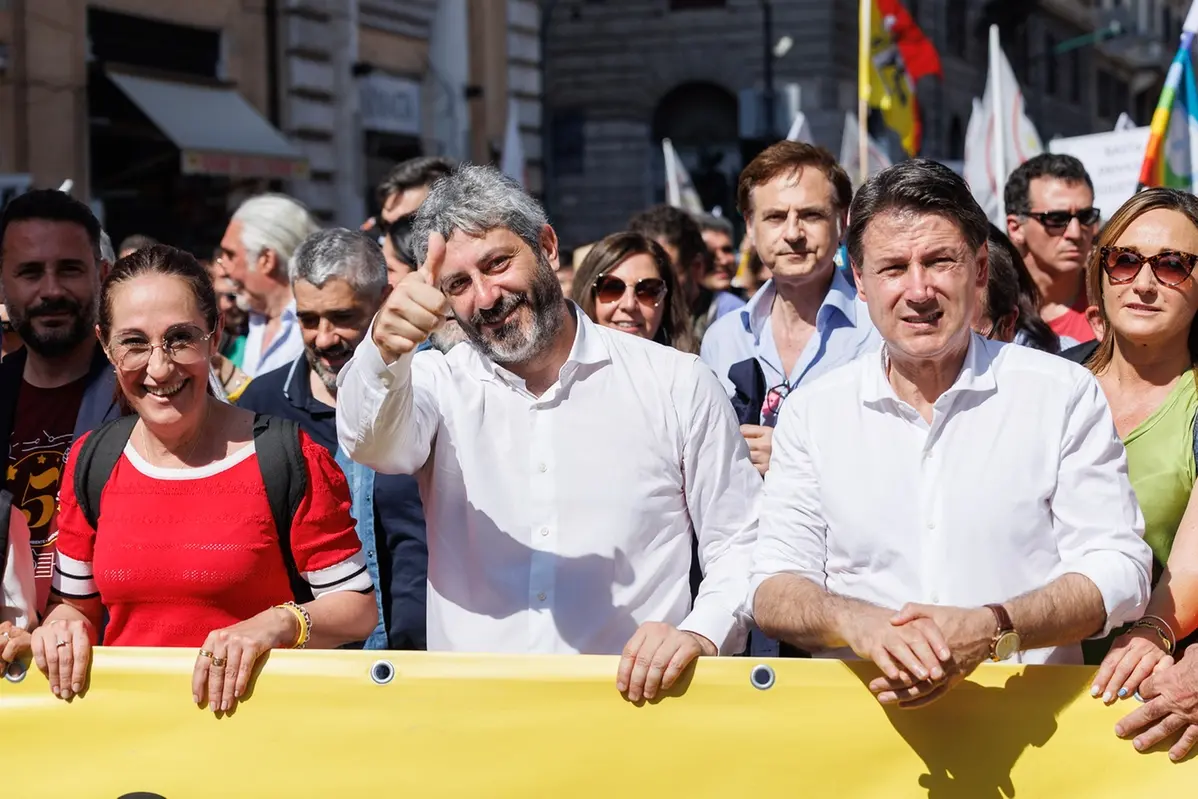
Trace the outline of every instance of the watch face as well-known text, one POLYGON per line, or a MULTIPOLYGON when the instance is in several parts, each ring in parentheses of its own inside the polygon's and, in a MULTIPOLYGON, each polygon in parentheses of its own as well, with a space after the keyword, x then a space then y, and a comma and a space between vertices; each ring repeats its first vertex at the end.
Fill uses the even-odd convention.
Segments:
POLYGON ((996 659, 1000 661, 1004 661, 1012 657, 1020 651, 1020 639, 1018 634, 1014 632, 1006 632, 995 642, 994 651, 996 659))

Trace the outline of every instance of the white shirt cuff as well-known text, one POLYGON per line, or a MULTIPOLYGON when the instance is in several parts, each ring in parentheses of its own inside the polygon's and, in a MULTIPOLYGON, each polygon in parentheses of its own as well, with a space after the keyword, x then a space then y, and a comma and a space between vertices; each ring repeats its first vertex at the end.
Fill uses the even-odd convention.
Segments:
POLYGON ((710 640, 717 648, 719 655, 739 654, 744 646, 746 635, 744 627, 735 615, 724 609, 709 604, 695 607, 677 628, 683 631, 698 634, 710 640))
POLYGON ((1119 627, 1142 616, 1151 594, 1151 572, 1145 565, 1136 563, 1128 554, 1109 552, 1090 552, 1077 560, 1061 565, 1059 572, 1054 578, 1069 573, 1079 574, 1089 579, 1097 588, 1102 596, 1106 617, 1104 628, 1093 637, 1103 638, 1119 627))

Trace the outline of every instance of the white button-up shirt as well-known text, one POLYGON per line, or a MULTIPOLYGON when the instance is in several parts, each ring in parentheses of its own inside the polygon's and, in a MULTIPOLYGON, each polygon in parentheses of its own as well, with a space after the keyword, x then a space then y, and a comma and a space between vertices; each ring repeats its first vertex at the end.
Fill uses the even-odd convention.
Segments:
MULTIPOLYGON (((752 591, 772 575, 789 572, 812 580, 831 593, 897 609, 907 602, 973 607, 1002 602, 1044 586, 1067 572, 1090 578, 1102 594, 1108 618, 1104 632, 1140 616, 1150 594, 1151 552, 1142 538, 1145 524, 1128 478, 1125 453, 1098 382, 1083 367, 1032 349, 989 341, 974 335, 959 378, 934 404, 931 425, 896 395, 885 374, 885 352, 865 356, 792 395, 785 404, 774 437, 753 568, 752 591)), ((1080 645, 1022 652, 1022 663, 1081 663, 1080 645)), ((852 658, 852 652, 839 649, 826 656, 852 658)))
POLYGON ((628 334, 598 327, 576 308, 577 338, 556 383, 538 399, 526 390, 522 379, 485 358, 471 345, 404 356, 388 366, 368 336, 340 375, 337 417, 340 445, 356 460, 381 472, 417 474, 424 505, 429 545, 427 645, 430 650, 529 653, 619 653, 642 622, 663 621, 707 637, 724 653, 740 651, 746 637, 749 568, 761 485, 720 384, 697 358, 628 334), (706 573, 693 608, 689 580, 694 536, 706 573))
POLYGON ((263 351, 265 332, 268 321, 265 316, 252 312, 248 314, 248 331, 241 370, 252 378, 289 365, 304 353, 302 330, 299 325, 294 298, 286 307, 281 315, 279 328, 268 347, 263 351))

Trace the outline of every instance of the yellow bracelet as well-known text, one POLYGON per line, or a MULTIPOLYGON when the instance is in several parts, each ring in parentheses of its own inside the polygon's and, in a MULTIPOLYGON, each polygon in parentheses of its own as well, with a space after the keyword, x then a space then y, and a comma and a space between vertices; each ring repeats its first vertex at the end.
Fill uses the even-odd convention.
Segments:
POLYGON ((300 630, 295 643, 292 646, 293 649, 301 649, 305 647, 309 641, 311 629, 311 618, 307 610, 293 600, 276 606, 277 608, 285 609, 294 614, 299 624, 300 630))

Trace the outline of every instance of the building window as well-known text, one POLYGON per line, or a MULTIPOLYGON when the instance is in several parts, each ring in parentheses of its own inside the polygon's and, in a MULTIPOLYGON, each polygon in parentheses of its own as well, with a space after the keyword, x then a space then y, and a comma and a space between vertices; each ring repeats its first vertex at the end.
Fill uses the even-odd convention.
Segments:
POLYGON ((724 7, 726 4, 726 0, 670 0, 669 5, 671 11, 684 10, 703 9, 724 7))
POLYGON ((949 158, 958 160, 964 158, 964 151, 965 147, 964 136, 964 128, 960 115, 954 115, 951 120, 948 135, 948 148, 949 158))
POLYGON ((966 55, 968 43, 968 29, 967 4, 963 2, 950 2, 946 4, 945 45, 945 50, 954 56, 962 57, 966 55))
POLYGON ((552 113, 552 139, 553 169, 555 176, 584 174, 585 165, 585 113, 580 109, 561 109, 552 113))

